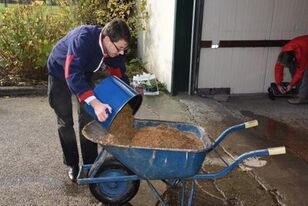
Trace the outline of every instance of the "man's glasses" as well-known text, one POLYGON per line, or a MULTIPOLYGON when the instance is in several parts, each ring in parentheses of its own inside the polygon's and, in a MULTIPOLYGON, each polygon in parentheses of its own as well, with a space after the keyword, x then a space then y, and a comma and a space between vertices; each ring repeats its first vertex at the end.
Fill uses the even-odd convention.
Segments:
POLYGON ((111 41, 114 46, 117 50, 118 53, 122 52, 123 50, 124 54, 126 54, 130 51, 129 50, 128 48, 123 49, 119 49, 113 41, 111 41))

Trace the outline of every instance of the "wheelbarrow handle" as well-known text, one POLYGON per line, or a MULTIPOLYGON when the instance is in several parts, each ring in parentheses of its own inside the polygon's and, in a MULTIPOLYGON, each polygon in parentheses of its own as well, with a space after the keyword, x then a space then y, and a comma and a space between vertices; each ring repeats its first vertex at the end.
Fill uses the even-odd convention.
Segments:
POLYGON ((245 128, 249 128, 258 126, 258 121, 257 120, 253 120, 251 121, 250 121, 243 123, 245 126, 245 128))
POLYGON ((286 152, 286 148, 284 146, 280 147, 268 148, 268 151, 269 155, 276 155, 285 154, 286 152))
POLYGON ((248 158, 265 156, 276 155, 285 154, 286 152, 286 150, 284 146, 281 147, 269 148, 268 149, 256 150, 248 152, 245 153, 241 155, 233 162, 228 166, 221 170, 215 173, 211 173, 201 174, 196 175, 190 178, 191 179, 197 180, 214 179, 220 178, 226 175, 228 172, 248 158))
POLYGON ((206 152, 208 152, 207 153, 211 151, 219 145, 227 136, 228 135, 233 132, 237 131, 241 129, 251 128, 259 125, 257 120, 253 120, 251 121, 250 121, 236 125, 230 127, 223 131, 216 139, 212 144, 211 147, 208 148, 206 152))

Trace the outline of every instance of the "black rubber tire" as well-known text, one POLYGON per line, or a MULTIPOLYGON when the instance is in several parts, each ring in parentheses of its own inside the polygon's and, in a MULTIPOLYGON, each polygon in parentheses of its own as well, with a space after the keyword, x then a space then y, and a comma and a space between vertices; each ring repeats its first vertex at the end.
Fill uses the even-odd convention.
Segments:
MULTIPOLYGON (((100 201, 105 204, 112 205, 119 205, 127 203, 129 201, 135 196, 139 189, 140 184, 140 180, 137 180, 133 181, 129 181, 125 182, 125 191, 122 192, 119 196, 109 195, 106 191, 102 191, 100 187, 106 187, 111 190, 115 189, 116 192, 116 188, 115 188, 117 184, 116 182, 108 183, 104 183, 90 184, 89 186, 90 190, 94 197, 100 201), (112 183, 113 185, 109 187, 112 183)), ((134 175, 134 173, 114 158, 110 157, 109 159, 108 157, 98 171, 95 177, 105 176, 104 175, 104 173, 112 171, 122 173, 119 175, 134 175)))

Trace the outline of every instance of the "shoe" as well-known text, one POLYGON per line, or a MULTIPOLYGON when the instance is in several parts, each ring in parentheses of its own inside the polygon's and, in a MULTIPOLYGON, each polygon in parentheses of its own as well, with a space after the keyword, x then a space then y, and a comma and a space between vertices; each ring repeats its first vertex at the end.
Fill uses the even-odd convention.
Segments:
POLYGON ((77 182, 76 181, 79 171, 79 166, 70 166, 69 168, 68 175, 69 179, 73 182, 77 182))
POLYGON ((308 99, 304 98, 290 98, 292 99, 288 99, 288 102, 291 104, 308 104, 308 99))

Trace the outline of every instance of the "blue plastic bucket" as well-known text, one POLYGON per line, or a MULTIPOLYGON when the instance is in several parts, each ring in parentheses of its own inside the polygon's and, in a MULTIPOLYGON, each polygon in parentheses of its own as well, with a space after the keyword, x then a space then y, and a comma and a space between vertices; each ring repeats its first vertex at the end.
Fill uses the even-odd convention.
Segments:
MULTIPOLYGON (((112 109, 112 113, 110 113, 108 117, 104 122, 100 122, 105 129, 109 129, 113 121, 116 116, 126 104, 129 104, 132 109, 133 115, 137 112, 142 102, 142 96, 124 82, 118 78, 114 76, 110 76, 100 82, 94 89, 94 94, 98 100, 99 100, 103 103, 110 105, 112 109)), ((85 103, 85 109, 92 117, 98 121, 93 108, 85 103)))

